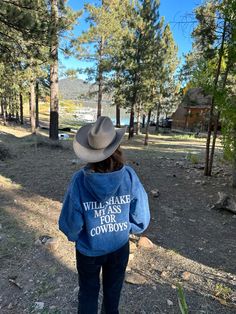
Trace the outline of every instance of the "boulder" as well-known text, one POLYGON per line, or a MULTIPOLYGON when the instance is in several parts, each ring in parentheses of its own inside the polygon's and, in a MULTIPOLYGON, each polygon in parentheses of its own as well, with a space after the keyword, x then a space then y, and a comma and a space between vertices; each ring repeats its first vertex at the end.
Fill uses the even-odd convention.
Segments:
POLYGON ((139 274, 135 273, 126 273, 125 280, 125 282, 136 285, 141 285, 146 283, 146 278, 143 276, 139 274))
POLYGON ((216 204, 211 207, 211 209, 220 210, 227 210, 235 214, 236 214, 236 202, 235 198, 232 197, 223 192, 218 192, 219 199, 218 200, 216 204))
POLYGON ((140 247, 148 249, 152 249, 154 246, 154 245, 151 240, 144 236, 141 236, 138 242, 138 246, 140 249, 140 247))
POLYGON ((137 248, 136 244, 132 241, 128 242, 130 243, 130 252, 131 254, 135 252, 137 248))
POLYGON ((150 190, 152 191, 150 192, 153 197, 155 198, 159 197, 160 193, 158 189, 152 189, 154 190, 150 190))
POLYGON ((58 247, 58 241, 55 237, 47 236, 49 235, 45 235, 41 236, 35 241, 35 245, 39 246, 43 246, 48 249, 51 250, 56 250, 58 247))
POLYGON ((44 302, 35 302, 35 308, 33 309, 38 310, 43 310, 44 308, 44 302))

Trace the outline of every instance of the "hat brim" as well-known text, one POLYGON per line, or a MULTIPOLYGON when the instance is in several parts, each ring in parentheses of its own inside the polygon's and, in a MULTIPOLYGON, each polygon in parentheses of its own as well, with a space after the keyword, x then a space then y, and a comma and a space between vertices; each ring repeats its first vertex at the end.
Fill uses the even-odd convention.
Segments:
POLYGON ((103 149, 95 149, 91 148, 88 142, 88 134, 90 130, 93 126, 93 124, 89 124, 80 128, 77 132, 73 142, 73 147, 74 151, 77 156, 77 157, 86 162, 98 162, 102 161, 106 159, 113 154, 120 144, 125 133, 126 129, 126 127, 124 128, 116 129, 116 135, 114 139, 111 144, 107 147, 103 149))

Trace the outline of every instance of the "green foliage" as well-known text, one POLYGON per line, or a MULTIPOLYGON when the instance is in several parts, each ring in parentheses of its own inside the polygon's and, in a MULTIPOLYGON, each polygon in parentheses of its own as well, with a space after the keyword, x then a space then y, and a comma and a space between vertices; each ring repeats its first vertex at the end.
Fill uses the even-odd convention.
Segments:
POLYGON ((134 1, 122 0, 116 0, 114 1, 103 1, 102 5, 98 6, 89 4, 85 6, 90 25, 89 29, 78 38, 78 57, 88 61, 92 60, 96 62, 96 68, 89 68, 85 70, 89 80, 96 81, 102 88, 103 92, 106 91, 112 92, 113 98, 113 103, 129 109, 133 107, 146 111, 155 107, 158 101, 166 108, 173 106, 174 95, 176 95, 176 86, 174 75, 178 63, 177 54, 177 47, 174 42, 172 34, 169 25, 164 25, 164 19, 159 17, 159 0, 153 0, 134 1))
POLYGON ((216 1, 208 1, 195 9, 195 16, 198 22, 197 27, 193 30, 192 36, 195 40, 194 42, 194 46, 201 54, 205 59, 209 59, 215 56, 215 52, 214 45, 217 38, 216 33, 216 27, 217 29, 216 20, 216 1))
POLYGON ((67 100, 62 103, 61 104, 61 105, 64 109, 66 113, 72 113, 77 109, 81 107, 82 107, 84 106, 80 103, 78 104, 72 101, 68 100, 67 100))
MULTIPOLYGON (((72 26, 81 12, 74 12, 62 1, 58 1, 59 17, 55 26, 51 18, 52 1, 38 0, 39 1, 21 0, 18 1, 3 1, 0 7, 0 26, 1 30, 0 43, 0 99, 2 103, 4 111, 8 117, 19 117, 20 95, 28 98, 30 86, 37 81, 38 85, 37 94, 39 98, 45 98, 49 93, 50 82, 49 75, 49 69, 52 62, 52 56, 50 50, 53 34, 62 37, 66 33, 67 39, 70 35, 68 32, 72 30, 72 26)), ((69 41, 64 39, 61 48, 65 51, 69 41)))
POLYGON ((193 164, 198 164, 199 162, 199 156, 195 154, 189 153, 188 153, 186 157, 187 161, 188 160, 193 164))
POLYGON ((214 295, 217 297, 222 298, 222 299, 227 301, 228 300, 229 300, 231 296, 233 291, 232 290, 232 289, 222 284, 219 283, 215 285, 214 291, 214 295))
POLYGON ((233 162, 235 160, 236 152, 236 105, 235 98, 236 94, 232 95, 234 97, 229 97, 226 93, 226 92, 216 96, 220 97, 217 99, 219 102, 219 106, 221 113, 222 135, 222 139, 224 150, 224 154, 226 158, 227 159, 233 162))
POLYGON ((224 153, 226 158, 234 162, 236 157, 236 105, 235 100, 236 92, 235 88, 236 80, 236 73, 235 69, 236 63, 236 48, 235 44, 236 34, 236 0, 217 1, 209 0, 202 5, 195 9, 195 13, 198 23, 192 34, 194 40, 192 52, 186 56, 186 62, 182 69, 182 79, 188 83, 188 87, 202 87, 206 94, 212 95, 215 117, 218 111, 220 112, 223 140, 224 153))
POLYGON ((111 58, 116 54, 121 40, 127 34, 126 20, 130 5, 128 0, 118 0, 112 1, 104 0, 100 6, 89 4, 85 4, 85 11, 88 16, 86 21, 89 23, 89 27, 87 31, 82 33, 77 40, 77 50, 78 52, 77 57, 86 61, 91 61, 95 62, 96 66, 95 68, 88 67, 85 71, 89 80, 96 81, 98 80, 98 72, 101 71, 103 76, 103 80, 109 80, 106 76, 112 69, 111 58), (102 48, 101 45, 101 40, 102 42, 102 48))
POLYGON ((186 300, 182 286, 179 283, 177 286, 178 300, 179 308, 181 312, 181 314, 187 314, 189 313, 188 308, 186 301, 186 300))
POLYGON ((171 105, 172 100, 171 96, 175 95, 176 89, 176 85, 174 79, 174 73, 178 64, 177 51, 169 25, 164 25, 164 19, 159 17, 159 1, 142 1, 140 4, 133 7, 130 19, 133 22, 128 22, 129 30, 129 36, 126 37, 121 45, 120 53, 116 57, 116 75, 113 82, 115 88, 114 97, 114 102, 130 107, 135 105, 145 111, 155 108, 156 104, 160 103, 166 108, 171 105))

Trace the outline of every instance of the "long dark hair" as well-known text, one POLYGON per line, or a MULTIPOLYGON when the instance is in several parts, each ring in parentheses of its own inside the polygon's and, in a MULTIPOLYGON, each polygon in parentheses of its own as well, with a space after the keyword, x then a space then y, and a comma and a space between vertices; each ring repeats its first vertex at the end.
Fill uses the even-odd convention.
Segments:
POLYGON ((122 151, 120 147, 118 147, 114 153, 111 156, 104 160, 100 162, 94 163, 90 163, 89 166, 93 171, 101 173, 104 173, 116 171, 122 168, 124 164, 124 159, 122 151))

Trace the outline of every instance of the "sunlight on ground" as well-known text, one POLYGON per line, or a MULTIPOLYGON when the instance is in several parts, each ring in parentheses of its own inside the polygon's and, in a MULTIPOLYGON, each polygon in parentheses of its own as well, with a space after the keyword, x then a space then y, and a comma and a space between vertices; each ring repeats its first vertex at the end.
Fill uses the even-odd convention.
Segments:
MULTIPOLYGON (((236 293, 230 288, 236 284, 236 275, 207 266, 184 256, 173 250, 168 249, 155 245, 152 250, 138 249, 135 252, 134 264, 130 265, 134 272, 137 270, 140 274, 146 278, 147 284, 160 284, 164 283, 169 285, 176 286, 181 283, 185 290, 195 291, 203 295, 209 296, 221 302, 224 302, 224 296, 217 295, 220 286, 230 292, 229 303, 231 297, 236 293), (184 274, 189 279, 182 279, 184 274), (164 270, 161 268, 165 265, 164 270), (143 262, 145 257, 145 264, 143 262)), ((58 229, 57 222, 61 206, 60 202, 36 195, 32 195, 28 198, 16 191, 13 191, 8 193, 9 204, 6 204, 5 209, 8 214, 14 217, 21 229, 25 231, 32 230, 35 237, 32 241, 36 241, 41 236, 48 235, 56 238, 58 245, 50 252, 59 262, 70 270, 75 271, 75 263, 74 244, 68 241, 64 235, 58 229)), ((1 177, 1 181, 7 182, 8 186, 12 186, 12 191, 15 185, 5 178, 1 177)), ((42 247, 42 250, 47 249, 42 247)))
POLYGON ((6 189, 9 190, 14 190, 18 189, 18 190, 22 188, 23 187, 19 184, 14 183, 10 178, 7 178, 1 175, 0 176, 0 188, 6 189))
POLYGON ((9 134, 13 135, 18 138, 21 138, 27 136, 31 134, 30 129, 29 131, 22 127, 22 128, 19 126, 11 126, 10 128, 7 126, 0 125, 0 136, 1 134, 2 133, 9 134))
MULTIPOLYGON (((188 145, 185 146, 182 142, 181 145, 175 146, 177 145, 170 143, 172 144, 165 143, 161 142, 163 143, 151 143, 147 146, 136 146, 128 145, 127 147, 125 143, 123 147, 122 145, 122 149, 126 150, 145 151, 153 152, 158 153, 175 153, 186 154, 190 153, 195 154, 203 153, 204 151, 204 147, 200 145, 198 149, 194 144, 192 147, 188 145)), ((221 147, 217 148, 215 148, 221 150, 221 147)))
POLYGON ((184 290, 195 291, 203 295, 209 296, 209 295, 223 304, 229 303, 235 299, 236 295, 236 291, 234 291, 236 283, 236 275, 231 273, 230 273, 210 267, 196 261, 190 259, 172 250, 163 248, 163 247, 155 245, 153 252, 143 250, 143 254, 137 257, 139 260, 139 265, 143 264, 144 257, 148 265, 146 265, 147 269, 143 268, 142 272, 150 271, 152 275, 149 280, 154 282, 157 281, 161 283, 166 283, 177 286, 179 283, 184 286, 184 290), (151 268, 155 259, 158 260, 158 265, 165 265, 165 270, 161 269, 153 275, 151 268), (230 294, 226 297, 220 290, 219 287, 222 287, 223 292, 227 290, 230 294))
MULTIPOLYGON (((156 134, 149 134, 148 146, 153 145, 158 145, 179 146, 194 146, 196 145, 200 147, 205 149, 206 143, 206 138, 200 138, 190 137, 186 138, 186 135, 182 137, 181 135, 169 134, 170 135, 156 134)), ((136 134, 133 139, 128 140, 128 135, 123 143, 128 145, 134 141, 139 144, 143 145, 145 148, 144 144, 145 134, 139 134, 138 137, 136 134)), ((215 147, 218 148, 222 148, 222 145, 220 139, 217 139, 215 147)))
MULTIPOLYGON (((193 146, 197 145, 203 149, 205 149, 206 138, 195 138, 190 136, 186 138, 186 135, 179 135, 171 134, 173 135, 153 134, 149 134, 149 145, 147 146, 144 145, 145 134, 140 134, 132 139, 128 140, 127 135, 122 145, 129 145, 129 149, 143 150, 147 150, 152 148, 157 145, 160 146, 166 146, 171 147, 172 145, 174 150, 176 146, 186 147, 184 146, 193 146), (136 144, 141 145, 140 147, 133 145, 130 146, 134 140, 136 144)), ((18 138, 20 138, 31 135, 30 129, 26 131, 23 127, 17 126, 11 126, 11 127, 0 125, 0 134, 9 134, 13 135, 18 138)), ((216 148, 222 149, 221 141, 217 138, 216 148)), ((44 129, 38 131, 39 134, 48 136, 44 129)), ((171 150, 169 147, 167 151, 171 150)), ((126 149, 128 148, 123 147, 126 149)))
POLYGON ((136 150, 140 150, 138 151, 142 150, 145 150, 145 145, 144 147, 136 146, 132 146, 128 145, 130 146, 122 146, 122 149, 127 150, 131 150, 129 149, 136 150))
MULTIPOLYGON (((203 295, 211 297, 221 302, 225 302, 224 297, 218 294, 218 287, 222 287, 226 290, 230 292, 230 297, 236 293, 231 289, 236 283, 236 275, 207 266, 184 256, 173 250, 167 249, 155 244, 153 250, 138 249, 134 252, 135 257, 130 265, 134 272, 136 271, 146 278, 147 284, 152 285, 167 284, 171 286, 177 286, 180 282, 186 290, 191 291, 193 290, 203 295), (183 274, 189 278, 183 280, 183 274)), ((21 192, 12 190, 16 187, 11 181, 3 177, 0 177, 1 182, 7 183, 9 188, 11 187, 11 191, 7 191, 4 184, 4 189, 8 194, 7 198, 9 203, 4 206, 6 212, 18 222, 20 229, 31 233, 34 237, 29 245, 32 245, 40 236, 47 235, 55 238, 57 242, 57 247, 49 251, 60 263, 73 272, 75 271, 75 263, 74 244, 68 241, 64 235, 59 231, 57 223, 61 207, 61 203, 32 193, 29 198, 21 192)), ((47 249, 42 246, 42 250, 47 249)))

